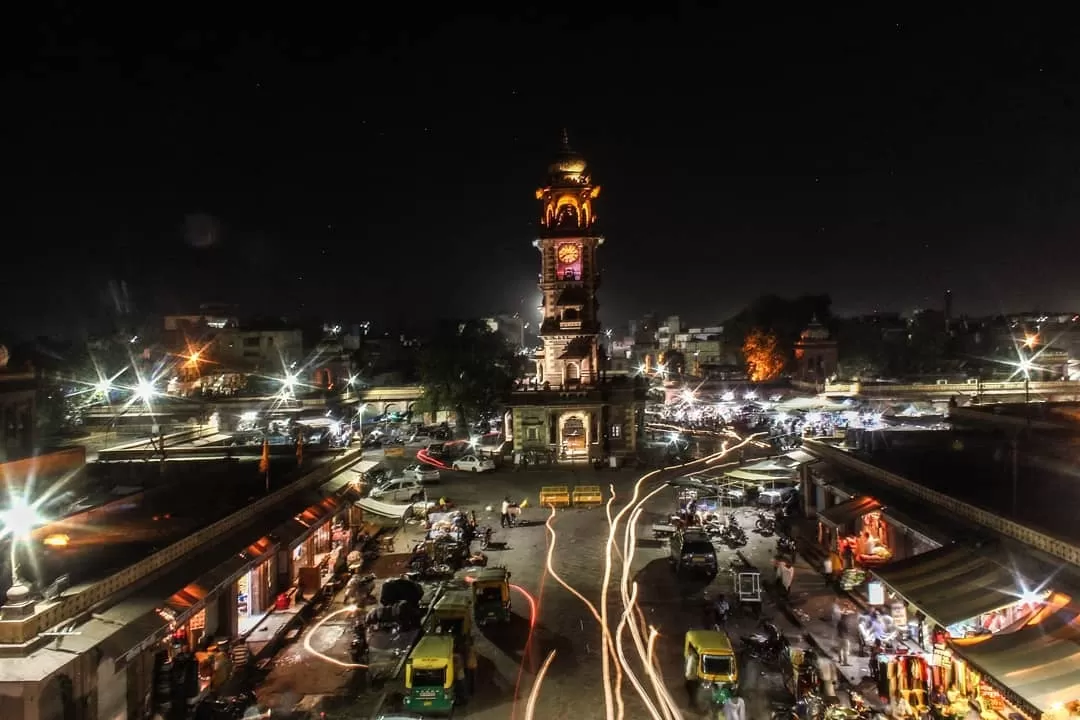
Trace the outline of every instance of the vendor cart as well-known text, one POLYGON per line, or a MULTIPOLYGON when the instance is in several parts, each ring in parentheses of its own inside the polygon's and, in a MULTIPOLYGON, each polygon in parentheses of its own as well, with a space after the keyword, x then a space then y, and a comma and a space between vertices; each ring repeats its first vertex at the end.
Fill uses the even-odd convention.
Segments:
POLYGON ((749 609, 755 616, 760 616, 762 609, 762 588, 760 572, 755 569, 744 569, 736 572, 734 576, 736 598, 740 606, 745 609, 749 609))
POLYGON ((665 523, 654 523, 652 526, 653 535, 655 539, 660 540, 670 538, 677 530, 676 526, 665 523))

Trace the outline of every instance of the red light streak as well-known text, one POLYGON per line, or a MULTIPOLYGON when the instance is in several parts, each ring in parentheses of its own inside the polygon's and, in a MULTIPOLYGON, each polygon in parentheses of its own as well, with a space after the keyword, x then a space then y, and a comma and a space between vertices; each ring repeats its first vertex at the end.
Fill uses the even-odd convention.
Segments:
POLYGON ((430 465, 441 470, 450 470, 453 468, 430 456, 426 449, 417 450, 416 458, 419 462, 430 465))

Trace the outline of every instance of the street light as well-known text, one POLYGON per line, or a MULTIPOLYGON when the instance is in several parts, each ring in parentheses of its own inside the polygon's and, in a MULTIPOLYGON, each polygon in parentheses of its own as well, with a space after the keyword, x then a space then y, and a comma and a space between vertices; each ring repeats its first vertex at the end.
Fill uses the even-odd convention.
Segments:
POLYGON ((1030 359, 1026 358, 1022 358, 1019 364, 1020 369, 1024 374, 1025 405, 1029 404, 1029 392, 1030 376, 1033 365, 1030 359))
POLYGON ((8 599, 14 602, 23 599, 29 590, 20 584, 18 572, 17 549, 19 544, 29 539, 35 526, 43 521, 34 506, 26 502, 24 498, 16 497, 12 499, 10 507, 0 512, 0 537, 9 536, 10 546, 11 588, 8 592, 8 599))
POLYGON ((135 395, 136 399, 146 402, 154 395, 154 389, 152 383, 146 380, 140 380, 135 390, 135 395))

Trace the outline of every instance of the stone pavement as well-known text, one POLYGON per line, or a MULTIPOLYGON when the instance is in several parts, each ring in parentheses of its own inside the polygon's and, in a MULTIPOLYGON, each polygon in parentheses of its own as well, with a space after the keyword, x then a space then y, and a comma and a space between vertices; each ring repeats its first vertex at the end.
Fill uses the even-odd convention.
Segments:
POLYGON ((777 602, 806 639, 818 649, 820 655, 832 658, 836 665, 838 674, 849 688, 857 690, 871 707, 878 709, 883 708, 874 683, 869 678, 869 658, 858 655, 858 639, 851 639, 852 649, 848 665, 840 665, 835 626, 831 619, 833 604, 838 600, 845 611, 858 612, 862 609, 845 593, 838 591, 824 575, 800 555, 794 563, 795 573, 788 599, 777 602))

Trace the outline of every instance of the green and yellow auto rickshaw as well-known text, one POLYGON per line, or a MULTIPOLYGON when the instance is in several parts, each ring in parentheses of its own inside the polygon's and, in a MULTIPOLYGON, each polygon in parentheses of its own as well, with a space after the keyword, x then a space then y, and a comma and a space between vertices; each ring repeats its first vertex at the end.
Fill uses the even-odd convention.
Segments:
POLYGON ((477 624, 481 626, 493 622, 505 623, 510 621, 511 613, 510 585, 509 581, 511 574, 506 568, 498 567, 485 568, 475 575, 472 584, 475 617, 477 624))
POLYGON ((712 630, 691 630, 686 633, 684 646, 685 676, 688 686, 692 688, 692 695, 698 707, 705 707, 711 704, 718 691, 733 693, 737 692, 738 678, 738 668, 735 654, 730 639, 726 633, 712 630))
POLYGON ((459 701, 461 667, 457 667, 453 638, 445 635, 429 635, 420 639, 408 657, 405 667, 405 687, 404 706, 407 710, 423 714, 449 714, 459 701))
POLYGON ((431 629, 434 633, 452 636, 460 640, 471 638, 473 623, 473 596, 470 589, 452 589, 444 592, 435 603, 431 614, 434 625, 431 629))

